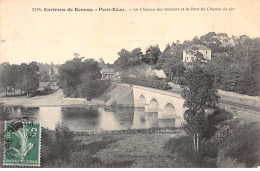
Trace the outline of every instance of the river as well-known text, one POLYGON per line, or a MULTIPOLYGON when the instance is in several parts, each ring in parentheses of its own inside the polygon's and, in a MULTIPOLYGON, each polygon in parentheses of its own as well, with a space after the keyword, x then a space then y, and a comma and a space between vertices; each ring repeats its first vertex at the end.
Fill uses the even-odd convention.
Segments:
POLYGON ((118 108, 113 111, 108 111, 103 108, 94 109, 90 109, 85 107, 5 107, 4 110, 0 111, 1 115, 1 121, 9 120, 17 118, 28 117, 33 117, 38 122, 40 122, 42 127, 47 128, 51 130, 55 129, 56 124, 61 123, 65 124, 71 131, 80 132, 95 132, 115 130, 136 129, 143 129, 157 127, 163 128, 166 127, 174 127, 175 123, 175 119, 158 119, 158 113, 148 113, 144 112, 144 108, 118 108))

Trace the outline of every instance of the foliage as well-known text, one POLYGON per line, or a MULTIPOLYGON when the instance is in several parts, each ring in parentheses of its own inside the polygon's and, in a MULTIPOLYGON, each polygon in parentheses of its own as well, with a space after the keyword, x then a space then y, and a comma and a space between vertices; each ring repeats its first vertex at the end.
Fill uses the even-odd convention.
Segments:
POLYGON ((166 142, 164 147, 171 152, 176 154, 180 157, 186 159, 190 162, 196 167, 217 167, 216 162, 219 155, 219 151, 225 148, 226 145, 220 145, 227 139, 230 134, 230 127, 226 127, 232 118, 232 114, 228 113, 223 110, 218 109, 211 115, 207 116, 207 123, 204 128, 202 133, 201 138, 200 152, 198 153, 194 151, 193 143, 193 136, 190 135, 182 137, 173 138, 166 142))
POLYGON ((131 51, 129 51, 125 49, 123 49, 119 52, 118 53, 119 57, 114 63, 115 68, 118 72, 119 71, 127 69, 132 68, 139 65, 146 64, 152 65, 156 64, 161 53, 160 49, 158 45, 154 46, 152 46, 148 47, 145 54, 141 51, 141 48, 136 48, 131 51))
POLYGON ((24 64, 21 64, 21 66, 25 69, 23 70, 22 71, 23 75, 22 76, 22 80, 24 81, 21 81, 22 83, 21 89, 27 92, 27 94, 32 92, 38 89, 39 83, 39 76, 38 71, 39 73, 39 68, 36 62, 33 62, 28 65, 24 64))
POLYGON ((131 78, 123 77, 122 80, 122 82, 129 84, 139 85, 147 87, 155 88, 159 89, 166 90, 172 89, 172 87, 168 85, 168 83, 164 80, 151 80, 147 79, 143 78, 145 79, 131 78))
POLYGON ((69 160, 68 156, 69 156, 71 151, 74 147, 73 145, 73 141, 74 133, 70 131, 68 127, 62 123, 58 123, 55 128, 55 132, 44 129, 43 128, 42 135, 42 163, 45 165, 51 165, 55 164, 60 165, 62 161, 67 161, 69 160))
POLYGON ((214 78, 212 74, 208 73, 205 69, 195 65, 195 66, 187 71, 185 75, 185 81, 183 85, 181 85, 184 89, 183 88, 183 93, 182 95, 185 100, 184 105, 184 107, 189 108, 185 111, 184 116, 185 120, 187 124, 186 123, 187 128, 189 131, 189 133, 201 133, 203 126, 206 123, 205 110, 215 108, 215 107, 218 102, 219 96, 217 96, 217 90, 214 86, 214 78))
POLYGON ((107 146, 108 144, 113 143, 117 141, 117 139, 112 138, 103 137, 101 141, 97 141, 86 143, 86 140, 79 140, 73 136, 76 135, 72 132, 62 123, 56 126, 55 131, 51 131, 44 128, 42 129, 41 156, 41 167, 59 167, 57 168, 66 167, 74 167, 78 168, 89 167, 130 167, 133 163, 133 161, 114 162, 110 163, 105 163, 96 157, 95 156, 96 153, 107 146))
POLYGON ((142 55, 141 48, 136 48, 131 51, 127 51, 126 49, 122 49, 119 53, 118 51, 119 58, 115 61, 114 65, 115 64, 117 70, 127 69, 132 67, 136 65, 140 65, 142 62, 142 55))
MULTIPOLYGON (((226 45, 225 50, 213 49, 212 60, 208 62, 207 66, 210 72, 214 73, 215 77, 215 82, 219 89, 236 92, 238 93, 252 95, 259 95, 260 91, 259 82, 259 77, 260 59, 259 57, 260 53, 259 49, 260 49, 260 38, 251 39, 246 36, 241 36, 237 38, 230 38, 226 35, 222 35, 227 39, 231 40, 235 43, 226 45)), ((219 44, 219 47, 224 47, 222 44, 219 44)), ((207 47, 211 48, 210 46, 207 47)))
POLYGON ((179 78, 184 76, 185 70, 191 66, 187 65, 184 66, 182 60, 183 50, 194 45, 203 45, 211 49, 212 54, 212 58, 210 61, 204 60, 202 54, 198 53, 196 55, 198 59, 196 63, 206 66, 208 71, 209 72, 214 74, 214 83, 217 87, 219 89, 250 95, 259 95, 260 91, 260 83, 258 78, 260 77, 260 57, 259 59, 260 51, 260 38, 250 38, 244 35, 238 37, 232 36, 230 37, 224 33, 210 32, 199 37, 195 36, 193 40, 185 40, 182 44, 178 41, 174 42, 170 45, 168 44, 165 49, 161 52, 158 46, 151 46, 147 48, 145 53, 142 53, 140 48, 137 48, 132 51, 128 51, 123 49, 118 53, 119 57, 114 64, 115 68, 119 71, 127 69, 131 69, 144 63, 152 65, 154 69, 161 69, 165 72, 168 81, 171 81, 175 83, 179 83, 179 78))
POLYGON ((181 61, 182 59, 182 50, 183 50, 181 45, 173 43, 171 46, 168 44, 163 52, 159 57, 157 64, 154 67, 154 68, 159 69, 163 69, 169 81, 173 81, 175 83, 179 83, 179 78, 184 75, 185 68, 183 62, 181 61))
POLYGON ((198 65, 194 65, 192 68, 188 69, 185 75, 185 80, 181 86, 183 89, 182 97, 185 99, 184 105, 183 106, 187 109, 184 114, 184 118, 186 122, 184 125, 184 129, 188 134, 193 135, 194 149, 195 151, 199 152, 200 144, 200 139, 202 135, 204 128, 207 124, 206 109, 215 109, 218 102, 219 96, 217 96, 217 90, 214 84, 214 76, 206 70, 198 65))
POLYGON ((232 119, 231 114, 226 112, 222 110, 218 110, 207 118, 208 124, 202 134, 202 138, 200 149, 200 153, 194 153, 193 148, 192 140, 192 136, 186 136, 178 138, 173 138, 166 142, 164 147, 171 152, 176 154, 180 157, 184 158, 192 162, 195 167, 217 167, 216 161, 221 160, 228 160, 229 157, 234 160, 239 164, 244 163, 246 167, 256 167, 260 162, 260 136, 259 131, 260 127, 259 123, 243 121, 238 119, 232 119))
POLYGON ((184 159, 189 161, 187 162, 192 163, 193 168, 194 167, 216 167, 216 163, 212 159, 216 158, 218 153, 216 144, 214 144, 210 142, 205 142, 203 145, 201 151, 202 151, 201 155, 195 152, 194 153, 192 140, 193 140, 192 136, 181 136, 183 137, 176 138, 172 138, 167 141, 164 146, 164 149, 173 153, 177 155, 176 157, 180 159, 184 159))
POLYGON ((2 63, 0 66, 0 85, 6 92, 14 92, 15 95, 15 89, 20 89, 21 91, 25 91, 27 94, 27 96, 37 90, 39 85, 39 77, 40 79, 38 63, 34 62, 32 62, 28 64, 23 63, 20 65, 14 65, 16 64, 11 65, 8 63, 2 63))
POLYGON ((223 149, 225 158, 226 157, 231 157, 232 159, 236 159, 237 161, 241 163, 245 163, 246 168, 247 167, 254 167, 258 164, 259 166, 260 160, 260 137, 259 130, 260 128, 259 123, 253 122, 250 123, 238 120, 237 120, 230 122, 226 127, 220 128, 220 133, 216 136, 218 139, 222 139, 221 143, 219 143, 220 148, 223 149))
POLYGON ((73 139, 74 135, 73 132, 70 131, 68 127, 67 127, 62 123, 58 123, 55 128, 55 133, 57 140, 56 145, 55 143, 56 148, 55 149, 59 157, 59 158, 63 159, 67 157, 69 154, 70 150, 73 146, 73 139))
POLYGON ((69 61, 68 61, 64 64, 60 66, 59 75, 60 73, 60 80, 59 84, 61 88, 62 88, 65 95, 69 97, 84 97, 90 100, 95 97, 97 97, 101 95, 109 86, 110 85, 110 81, 100 80, 101 76, 100 69, 98 66, 98 62, 94 61, 95 60, 90 59, 83 61, 82 62, 83 58, 74 58, 73 60, 69 61))
POLYGON ((192 140, 192 136, 184 136, 182 137, 176 138, 172 138, 167 141, 164 146, 164 150, 165 148, 166 150, 176 154, 180 157, 187 159, 191 161, 192 161, 194 153, 193 148, 192 140))
POLYGON ((109 80, 92 80, 94 81, 89 81, 84 84, 83 83, 79 89, 79 96, 82 97, 86 97, 89 102, 92 98, 100 97, 98 96, 100 96, 107 90, 111 83, 109 80))
POLYGON ((202 132, 201 138, 206 140, 210 140, 215 134, 219 129, 218 130, 219 125, 225 121, 231 120, 233 118, 232 114, 218 108, 217 107, 217 111, 216 109, 213 114, 209 115, 206 120, 207 120, 206 124, 203 129, 202 132))
POLYGON ((148 49, 147 47, 146 54, 142 56, 142 61, 147 64, 153 65, 157 63, 158 59, 161 54, 161 53, 160 49, 158 45, 154 46, 150 46, 148 49))

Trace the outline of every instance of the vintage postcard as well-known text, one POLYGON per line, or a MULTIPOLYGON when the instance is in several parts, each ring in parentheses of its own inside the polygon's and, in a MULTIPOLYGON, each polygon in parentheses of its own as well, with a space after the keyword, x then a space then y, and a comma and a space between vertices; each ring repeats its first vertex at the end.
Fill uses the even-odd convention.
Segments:
POLYGON ((22 168, 26 167, 47 168, 223 168, 258 168, 260 164, 260 53, 260 0, 226 0, 76 0, 0 0, 0 168, 22 168))

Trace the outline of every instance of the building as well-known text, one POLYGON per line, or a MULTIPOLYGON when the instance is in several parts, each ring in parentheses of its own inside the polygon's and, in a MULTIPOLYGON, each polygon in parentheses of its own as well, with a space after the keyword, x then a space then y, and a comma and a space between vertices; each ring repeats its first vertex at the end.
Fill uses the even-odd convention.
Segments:
POLYGON ((103 68, 101 71, 102 77, 102 79, 112 79, 113 78, 115 73, 114 70, 114 69, 107 68, 103 68))
POLYGON ((198 60, 199 56, 204 57, 200 59, 202 59, 206 60, 204 61, 211 60, 211 49, 208 48, 202 45, 195 45, 190 47, 189 47, 184 50, 183 51, 183 62, 188 63, 193 61, 198 60))

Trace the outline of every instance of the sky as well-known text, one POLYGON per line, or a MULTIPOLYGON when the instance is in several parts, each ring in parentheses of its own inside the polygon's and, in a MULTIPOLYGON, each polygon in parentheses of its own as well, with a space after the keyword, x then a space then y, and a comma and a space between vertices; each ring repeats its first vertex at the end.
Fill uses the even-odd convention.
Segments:
POLYGON ((76 0, 0 0, 0 63, 5 62, 9 62, 13 64, 27 63, 33 61, 44 63, 48 63, 61 64, 74 57, 73 53, 77 53, 86 58, 93 58, 97 60, 102 57, 105 62, 112 63, 118 58, 118 52, 123 48, 129 50, 139 47, 144 51, 148 46, 158 44, 162 52, 168 43, 176 42, 176 40, 190 40, 196 36, 200 36, 212 31, 218 33, 223 32, 231 36, 247 35, 252 38, 260 37, 260 24, 259 20, 260 12, 260 0, 247 0, 249 1, 238 0, 148 0, 76 0), (32 12, 32 8, 65 8, 91 8, 95 9, 100 8, 124 8, 128 11, 120 12, 106 12, 102 11, 86 12, 79 12, 75 11, 71 12, 32 12), (128 9, 139 8, 192 8, 206 8, 205 11, 142 11, 129 11, 128 9), (231 11, 207 11, 207 7, 216 8, 231 7, 235 9, 231 11))

